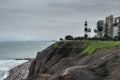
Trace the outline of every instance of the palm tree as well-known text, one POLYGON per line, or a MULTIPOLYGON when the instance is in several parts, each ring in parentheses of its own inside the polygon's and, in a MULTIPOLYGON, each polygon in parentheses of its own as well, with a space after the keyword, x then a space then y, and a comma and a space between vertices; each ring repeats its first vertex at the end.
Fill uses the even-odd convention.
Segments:
POLYGON ((90 37, 91 28, 88 28, 89 36, 90 37))

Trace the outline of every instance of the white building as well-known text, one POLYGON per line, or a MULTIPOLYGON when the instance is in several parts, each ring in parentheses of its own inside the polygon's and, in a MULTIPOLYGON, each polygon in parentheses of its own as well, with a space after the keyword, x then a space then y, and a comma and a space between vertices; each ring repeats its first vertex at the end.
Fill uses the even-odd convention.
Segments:
POLYGON ((112 37, 114 37, 118 35, 118 26, 114 26, 113 29, 113 33, 112 37))

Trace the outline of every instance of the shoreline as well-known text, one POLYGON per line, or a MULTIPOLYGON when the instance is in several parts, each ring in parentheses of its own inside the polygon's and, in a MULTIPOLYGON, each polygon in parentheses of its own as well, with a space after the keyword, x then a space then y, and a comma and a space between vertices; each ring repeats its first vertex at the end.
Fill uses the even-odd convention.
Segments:
POLYGON ((9 58, 6 60, 26 60, 31 61, 35 58, 9 58))
POLYGON ((16 66, 8 71, 9 72, 8 76, 3 80, 24 80, 27 76, 29 71, 29 67, 33 59, 27 58, 22 59, 24 58, 13 58, 8 60, 29 60, 25 62, 16 66))

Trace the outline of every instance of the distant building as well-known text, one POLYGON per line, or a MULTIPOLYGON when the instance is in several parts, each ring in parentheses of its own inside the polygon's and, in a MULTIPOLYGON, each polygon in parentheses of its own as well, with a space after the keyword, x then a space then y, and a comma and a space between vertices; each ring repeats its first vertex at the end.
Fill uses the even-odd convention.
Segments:
MULTIPOLYGON (((114 37, 118 35, 119 34, 120 36, 120 17, 114 18, 114 16, 112 15, 109 16, 104 19, 106 20, 99 20, 97 23, 97 27, 98 25, 99 22, 99 25, 103 26, 103 30, 102 33, 98 32, 97 35, 99 38, 101 34, 101 36, 102 36, 106 35, 112 37, 114 37)), ((97 28, 97 29, 98 29, 99 28, 97 28)))
POLYGON ((114 37, 118 35, 118 30, 119 26, 116 18, 112 28, 113 32, 112 30, 112 37, 114 37))
POLYGON ((118 25, 118 35, 120 35, 120 17, 115 18, 117 19, 118 25))
POLYGON ((88 35, 88 32, 87 34, 88 31, 88 27, 87 29, 88 24, 87 21, 85 21, 84 26, 84 35, 87 39, 88 35))
POLYGON ((104 21, 103 20, 99 20, 97 23, 97 31, 98 29, 97 34, 98 37, 102 37, 104 33, 103 32, 104 28, 103 30, 104 26, 104 21), (100 29, 101 29, 101 30, 100 31, 100 29))
POLYGON ((106 21, 108 28, 108 34, 107 35, 112 37, 113 33, 113 24, 115 19, 114 19, 113 15, 109 15, 111 16, 106 17, 106 21))

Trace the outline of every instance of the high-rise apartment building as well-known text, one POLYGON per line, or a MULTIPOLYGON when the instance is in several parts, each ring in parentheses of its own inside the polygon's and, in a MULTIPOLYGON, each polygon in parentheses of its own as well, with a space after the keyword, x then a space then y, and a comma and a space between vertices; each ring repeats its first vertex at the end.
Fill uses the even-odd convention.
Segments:
POLYGON ((115 18, 117 19, 118 23, 118 35, 120 35, 120 17, 115 18))
MULTIPOLYGON (((104 35, 110 36, 110 37, 114 37, 118 35, 120 35, 120 17, 114 18, 114 16, 113 15, 111 15, 105 18, 105 20, 101 20, 97 22, 97 29, 98 29, 98 23, 101 23, 102 26, 103 26, 103 30, 102 33, 98 32, 97 36, 98 35, 98 37, 100 37, 101 33, 103 37, 104 35)), ((98 31, 99 31, 99 30, 98 31)))
POLYGON ((98 37, 102 37, 103 35, 104 22, 103 20, 99 20, 97 23, 97 35, 98 37))
MULTIPOLYGON (((113 24, 115 19, 114 19, 113 15, 111 15, 105 18, 107 19, 105 20, 107 25, 108 32, 107 35, 112 37, 113 33, 113 24)), ((105 25, 105 27, 106 27, 106 26, 105 25)))

